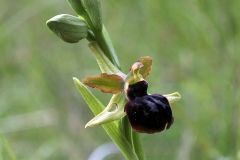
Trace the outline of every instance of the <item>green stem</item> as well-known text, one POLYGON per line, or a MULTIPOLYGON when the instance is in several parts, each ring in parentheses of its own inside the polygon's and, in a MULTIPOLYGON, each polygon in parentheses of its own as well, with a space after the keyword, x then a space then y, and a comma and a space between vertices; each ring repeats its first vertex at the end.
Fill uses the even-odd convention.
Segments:
POLYGON ((121 129, 122 134, 124 134, 124 135, 128 141, 132 146, 133 147, 132 131, 130 124, 127 117, 126 116, 124 117, 120 120, 119 125, 121 129))
POLYGON ((102 31, 103 32, 99 32, 95 33, 95 37, 97 42, 102 50, 103 50, 104 53, 115 66, 120 69, 120 64, 114 48, 113 49, 113 45, 106 29, 105 26, 103 26, 102 31))
POLYGON ((133 131, 132 132, 132 139, 133 145, 135 152, 137 155, 139 159, 140 160, 144 160, 145 158, 144 153, 141 142, 139 136, 139 134, 133 131))
MULTIPOLYGON (((103 24, 102 32, 95 31, 93 30, 96 42, 97 42, 103 52, 106 56, 113 64, 115 66, 120 70, 120 64, 116 53, 111 40, 106 29, 104 25, 103 24)), ((141 143, 137 133, 133 132, 131 128, 130 124, 126 117, 124 117, 120 123, 121 129, 123 135, 124 133, 127 140, 132 146, 135 152, 134 155, 138 155, 137 156, 139 160, 144 160, 144 155, 141 143)), ((121 149, 121 146, 120 148, 123 152, 125 151, 121 149)), ((109 136, 111 137, 110 134, 109 136)))
MULTIPOLYGON (((127 118, 128 117, 123 117, 119 122, 119 132, 125 137, 127 141, 131 146, 136 154, 138 156, 139 160, 144 160, 144 155, 140 141, 139 137, 138 137, 137 133, 132 131, 130 124, 127 118)), ((89 46, 92 50, 94 54, 98 64, 102 72, 108 73, 111 74, 115 74, 121 72, 121 71, 116 68, 105 55, 101 50, 96 42, 93 42, 89 44, 89 46)), ((129 74, 128 76, 130 76, 129 74)))

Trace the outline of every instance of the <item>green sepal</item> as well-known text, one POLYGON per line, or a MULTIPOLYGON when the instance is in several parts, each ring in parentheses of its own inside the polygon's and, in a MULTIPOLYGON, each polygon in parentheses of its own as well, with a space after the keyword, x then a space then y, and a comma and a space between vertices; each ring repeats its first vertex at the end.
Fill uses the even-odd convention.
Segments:
POLYGON ((114 74, 109 74, 104 73, 94 76, 86 77, 83 81, 84 84, 88 86, 99 90, 105 93, 110 93, 115 94, 120 92, 123 91, 124 87, 124 80, 121 76, 114 74))
POLYGON ((84 20, 74 16, 66 14, 60 14, 62 15, 58 15, 50 19, 46 22, 51 31, 52 31, 60 38, 64 41, 70 43, 76 43, 80 40, 86 38, 88 34, 88 29, 87 25, 84 20))

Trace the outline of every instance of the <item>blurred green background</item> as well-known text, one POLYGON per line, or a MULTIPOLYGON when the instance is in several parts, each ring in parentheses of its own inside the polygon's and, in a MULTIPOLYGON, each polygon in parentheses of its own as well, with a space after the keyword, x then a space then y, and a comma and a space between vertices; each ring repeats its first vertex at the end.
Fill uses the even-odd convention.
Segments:
MULTIPOLYGON (((127 72, 132 63, 141 56, 149 55, 153 57, 153 70, 148 79, 150 85, 149 92, 167 94, 178 90, 182 95, 182 100, 172 106, 175 119, 174 124, 171 129, 161 133, 152 135, 142 134, 142 138, 147 160, 196 160, 231 160, 240 159, 240 0, 234 0, 120 0, 103 0, 103 7, 104 22, 109 32, 119 56, 123 70, 127 72)), ((76 15, 65 0, 36 1, 24 0, 17 1, 1 0, 0 5, 0 133, 6 137, 19 160, 82 160, 87 159, 90 153, 97 147, 102 144, 110 141, 101 127, 84 129, 84 125, 93 116, 83 100, 76 90, 72 81, 73 76, 80 78, 100 72, 92 54, 87 46, 87 41, 82 41, 77 44, 68 44, 63 42, 46 27, 45 21, 58 14, 65 13, 76 15)), ((106 104, 110 96, 98 92, 92 91, 106 104)))

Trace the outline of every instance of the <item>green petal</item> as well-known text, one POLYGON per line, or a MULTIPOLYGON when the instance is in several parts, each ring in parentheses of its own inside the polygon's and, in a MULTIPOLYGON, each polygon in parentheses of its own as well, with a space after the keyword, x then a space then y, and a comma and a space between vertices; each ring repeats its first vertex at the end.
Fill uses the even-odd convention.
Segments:
POLYGON ((105 109, 91 120, 87 123, 85 127, 91 127, 102 124, 113 121, 121 119, 121 118, 127 114, 124 112, 124 108, 126 101, 126 99, 124 93, 121 93, 113 95, 109 103, 105 109))
POLYGON ((168 99, 169 103, 173 103, 180 100, 181 98, 181 97, 180 93, 176 92, 173 93, 165 95, 162 96, 164 96, 168 99))
POLYGON ((140 59, 138 61, 143 64, 143 67, 139 69, 141 70, 139 71, 140 73, 143 77, 144 78, 145 78, 149 75, 152 68, 152 58, 150 56, 146 56, 144 57, 140 57, 140 59))

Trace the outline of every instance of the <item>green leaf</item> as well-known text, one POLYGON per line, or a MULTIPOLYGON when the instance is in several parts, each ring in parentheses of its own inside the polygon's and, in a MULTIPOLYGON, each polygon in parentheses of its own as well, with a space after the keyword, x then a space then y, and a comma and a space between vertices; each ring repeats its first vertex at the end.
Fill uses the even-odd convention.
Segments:
POLYGON ((124 89, 124 79, 122 77, 115 74, 110 74, 102 73, 102 74, 95 76, 88 77, 83 80, 83 83, 88 86, 94 88, 95 88, 103 92, 108 93, 112 93, 114 94, 120 92, 124 89))
POLYGON ((62 15, 58 15, 52 18, 47 21, 47 26, 59 37, 64 41, 70 43, 75 43, 82 39, 87 37, 88 33, 88 29, 87 25, 84 20, 74 16, 66 14, 60 14, 62 15))
POLYGON ((93 26, 96 31, 102 31, 102 22, 101 5, 100 0, 82 0, 83 4, 83 6, 86 12, 87 12, 93 26))
MULTIPOLYGON (((119 131, 119 129, 116 123, 112 122, 111 123, 103 124, 102 126, 106 132, 112 140, 118 147, 124 156, 126 160, 138 160, 138 158, 130 144, 124 136, 119 131)), ((73 78, 75 84, 77 88, 81 94, 83 98, 88 105, 89 107, 96 116, 99 112, 101 112, 104 107, 104 106, 91 92, 87 87, 76 78, 73 78)))
POLYGON ((14 153, 7 140, 1 135, 0 136, 0 160, 16 160, 15 154, 14 153))
POLYGON ((90 109, 94 114, 95 115, 101 112, 104 108, 104 107, 100 101, 89 91, 85 85, 81 83, 78 79, 74 77, 73 80, 75 84, 75 85, 80 92, 85 101, 88 105, 90 109))
POLYGON ((137 61, 143 64, 143 68, 142 66, 139 72, 143 77, 144 78, 146 78, 149 74, 151 70, 152 66, 152 58, 149 56, 144 56, 146 57, 142 57, 137 61))

